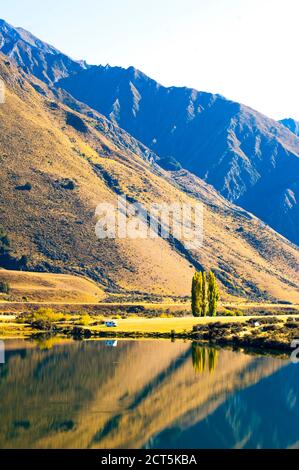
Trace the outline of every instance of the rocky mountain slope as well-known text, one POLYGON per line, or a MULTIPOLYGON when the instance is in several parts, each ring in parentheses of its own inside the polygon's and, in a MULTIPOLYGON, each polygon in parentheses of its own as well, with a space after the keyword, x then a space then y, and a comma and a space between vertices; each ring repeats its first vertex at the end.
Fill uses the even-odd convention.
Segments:
POLYGON ((49 84, 53 83, 60 79, 87 67, 84 62, 78 62, 74 61, 53 47, 42 41, 37 38, 29 32, 19 27, 15 28, 0 18, 0 49, 2 53, 15 60, 17 64, 27 72, 34 74, 35 76, 49 84))
MULTIPOLYGON (((0 50, 15 61, 26 73, 31 73, 49 85, 58 87, 56 93, 70 106, 80 110, 87 105, 89 115, 97 111, 119 126, 148 147, 152 152, 138 144, 144 157, 158 160, 160 165, 167 170, 175 170, 184 167, 211 184, 227 198, 250 211, 295 243, 299 244, 299 208, 298 203, 299 139, 296 133, 296 123, 289 120, 278 123, 247 107, 228 100, 223 97, 186 88, 164 87, 132 67, 125 70, 120 67, 90 66, 83 62, 76 62, 21 28, 15 28, 0 20, 0 50)), ((115 125, 112 134, 119 133, 115 125)))
POLYGON ((120 292, 136 292, 163 295, 188 295, 194 268, 205 267, 214 269, 220 282, 224 298, 230 295, 254 298, 278 299, 297 302, 299 297, 298 283, 299 251, 284 239, 249 213, 230 203, 217 193, 213 188, 185 170, 173 173, 167 172, 130 149, 119 133, 113 141, 113 125, 105 133, 105 126, 99 126, 99 119, 104 123, 106 119, 94 112, 90 117, 83 113, 75 112, 56 98, 48 87, 34 77, 19 70, 4 56, 0 57, 0 75, 6 86, 6 102, 0 106, 1 137, 0 141, 1 177, 0 193, 2 202, 0 222, 10 239, 12 256, 19 257, 25 254, 28 258, 27 268, 33 270, 83 274, 101 283, 107 290, 120 292), (176 239, 112 239, 98 240, 95 234, 95 210, 100 201, 115 204, 119 194, 127 195, 128 200, 138 202, 148 209, 151 204, 180 202, 190 204, 200 201, 204 203, 204 242, 202 247, 192 251, 176 239), (44 89, 43 95, 36 91, 37 86, 44 89))
POLYGON ((167 169, 175 169, 176 160, 182 166, 211 184, 229 200, 252 212, 295 243, 299 244, 299 207, 298 203, 299 155, 299 138, 286 127, 248 107, 228 100, 221 96, 204 93, 189 88, 164 87, 134 68, 106 67, 93 67, 59 81, 57 85, 67 91, 76 98, 102 113, 145 144, 163 159, 159 162, 167 169))
POLYGON ((159 156, 159 164, 167 170, 186 168, 210 183, 227 198, 252 212, 296 244, 299 244, 299 208, 298 203, 299 139, 296 133, 296 123, 289 120, 278 123, 247 107, 225 99, 221 96, 204 93, 188 88, 164 87, 132 67, 125 70, 119 67, 88 66, 84 61, 76 62, 21 28, 15 28, 0 19, 0 50, 15 61, 26 73, 31 73, 49 85, 58 87, 57 93, 73 107, 88 106, 104 115, 127 131, 159 156))
POLYGON ((286 127, 297 136, 299 136, 299 122, 291 118, 287 118, 279 121, 280 123, 286 127))
MULTIPOLYGON (((18 260, 21 255, 29 257, 27 268, 41 271, 68 272, 86 275, 103 284, 107 290, 164 295, 189 295, 190 281, 194 268, 214 269, 222 285, 223 295, 243 296, 298 301, 298 250, 250 214, 229 202, 202 180, 176 165, 166 157, 163 165, 180 171, 164 171, 156 162, 162 159, 120 127, 113 116, 106 117, 53 83, 61 77, 84 73, 85 64, 71 61, 71 65, 56 69, 46 55, 56 56, 62 54, 18 27, 14 29, 2 21, 0 25, 1 37, 1 48, 6 54, 1 56, 0 75, 6 86, 6 103, 0 106, 1 132, 0 150, 1 166, 1 224, 9 235, 12 255, 18 260), (138 202, 148 209, 153 203, 178 202, 193 204, 199 201, 204 203, 204 243, 200 249, 190 250, 176 237, 140 240, 116 239, 98 240, 95 235, 95 209, 101 201, 115 203, 119 194, 126 195, 129 201, 138 202), (15 52, 21 45, 26 51, 26 58, 35 57, 30 67, 26 67, 15 52)), ((144 76, 155 88, 161 87, 144 76)), ((62 55, 64 65, 68 60, 62 55)))

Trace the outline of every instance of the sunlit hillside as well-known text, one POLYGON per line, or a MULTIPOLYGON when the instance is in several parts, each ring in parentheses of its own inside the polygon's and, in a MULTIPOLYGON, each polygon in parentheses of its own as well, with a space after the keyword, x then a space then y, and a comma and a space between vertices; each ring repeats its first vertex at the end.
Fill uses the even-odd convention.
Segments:
POLYGON ((225 201, 215 190, 187 172, 176 174, 167 173, 148 161, 132 137, 127 139, 125 132, 114 131, 113 125, 105 132, 104 125, 99 126, 100 116, 94 112, 87 116, 87 110, 80 110, 86 114, 76 113, 56 98, 45 84, 15 68, 12 62, 1 56, 0 74, 6 85, 6 103, 0 106, 1 136, 0 140, 1 178, 0 194, 2 203, 0 223, 6 231, 11 243, 12 254, 17 257, 28 256, 28 270, 80 274, 99 282, 107 290, 115 292, 137 292, 168 295, 189 295, 193 270, 200 267, 213 268, 220 282, 223 297, 233 296, 296 302, 299 297, 298 278, 299 250, 247 212, 225 201), (199 200, 204 203, 204 242, 201 248, 191 251, 173 239, 115 239, 97 240, 95 233, 95 209, 100 202, 115 203, 119 193, 147 207, 152 203, 168 203, 179 202, 193 204, 199 200))
POLYGON ((10 297, 19 301, 23 300, 37 302, 97 302, 101 300, 105 297, 103 290, 94 282, 83 277, 63 274, 41 273, 5 270, 0 269, 0 281, 8 283, 10 297))

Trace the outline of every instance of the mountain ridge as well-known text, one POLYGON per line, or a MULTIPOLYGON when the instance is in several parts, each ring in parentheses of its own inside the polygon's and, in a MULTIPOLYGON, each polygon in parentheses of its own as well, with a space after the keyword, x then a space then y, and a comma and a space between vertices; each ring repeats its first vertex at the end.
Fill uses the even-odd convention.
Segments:
POLYGON ((1 222, 11 240, 12 254, 18 257, 25 254, 29 257, 28 268, 33 270, 84 275, 102 284, 108 292, 126 292, 155 295, 189 295, 191 279, 195 268, 213 269, 218 277, 223 299, 241 297, 298 302, 298 277, 299 255, 298 249, 251 214, 226 200, 214 188, 184 169, 174 172, 165 171, 156 164, 157 157, 135 140, 114 123, 61 90, 55 89, 14 64, 0 53, 0 74, 6 85, 6 102, 0 106, 0 117, 2 132, 0 141, 1 173, 1 222), (102 201, 114 203, 120 192, 127 197, 147 207, 154 202, 169 203, 180 201, 189 204, 199 201, 204 202, 204 244, 201 250, 185 250, 182 245, 159 238, 155 240, 97 240, 94 231, 96 221, 94 215, 98 203, 102 201), (20 187, 31 188, 20 192, 20 187), (72 109, 66 104, 69 99, 72 109))
POLYGON ((2 20, 1 48, 24 69, 51 86, 57 87, 57 94, 69 93, 68 105, 78 107, 87 105, 119 126, 148 148, 151 160, 157 162, 167 170, 185 168, 211 184, 227 198, 253 213, 293 242, 299 245, 299 188, 297 175, 299 171, 299 137, 286 125, 270 119, 245 105, 228 100, 222 96, 183 87, 165 87, 132 66, 127 68, 107 66, 91 66, 74 61, 21 28, 14 28, 2 20), (9 27, 10 35, 21 34, 24 42, 33 44, 34 49, 50 52, 58 59, 47 64, 47 54, 37 55, 37 66, 31 61, 27 67, 20 54, 4 49, 8 34, 3 38, 3 28, 9 27))
POLYGON ((286 118, 279 121, 279 122, 287 128, 297 136, 299 136, 299 122, 292 118, 286 118))
POLYGON ((73 76, 58 81, 56 86, 63 88, 76 98, 102 113, 143 143, 162 159, 172 158, 182 166, 211 184, 227 198, 250 211, 295 243, 299 244, 299 196, 296 176, 299 172, 299 138, 281 124, 244 105, 228 100, 221 96, 182 87, 164 87, 133 68, 107 67, 92 67, 73 76), (265 199, 271 199, 271 207, 259 203, 265 199))
POLYGON ((20 27, 15 28, 4 20, 0 18, 0 51, 12 59, 28 73, 31 73, 49 85, 54 83, 60 79, 87 67, 87 64, 83 61, 76 61, 64 54, 54 47, 36 37, 26 30, 20 27))

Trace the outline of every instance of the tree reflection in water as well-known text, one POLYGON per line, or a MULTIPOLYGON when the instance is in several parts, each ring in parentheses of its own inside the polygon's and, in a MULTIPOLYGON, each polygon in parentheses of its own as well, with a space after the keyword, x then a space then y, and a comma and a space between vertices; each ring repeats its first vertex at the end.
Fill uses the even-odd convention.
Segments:
POLYGON ((192 359, 193 365, 195 372, 202 374, 207 369, 211 374, 215 369, 217 364, 218 354, 218 350, 214 348, 210 347, 204 347, 193 341, 192 346, 192 359))

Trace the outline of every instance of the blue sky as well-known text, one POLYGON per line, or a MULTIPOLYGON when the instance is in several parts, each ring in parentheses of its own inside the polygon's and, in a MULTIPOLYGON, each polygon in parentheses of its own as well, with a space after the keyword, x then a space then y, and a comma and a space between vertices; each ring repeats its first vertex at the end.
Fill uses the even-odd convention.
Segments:
POLYGON ((190 86, 200 90, 214 92, 246 104, 274 118, 293 117, 299 120, 299 91, 298 40, 299 0, 62 0, 43 1, 37 0, 10 0, 1 5, 0 17, 16 26, 21 26, 76 59, 86 59, 89 63, 127 66, 133 65, 164 85, 190 86))

